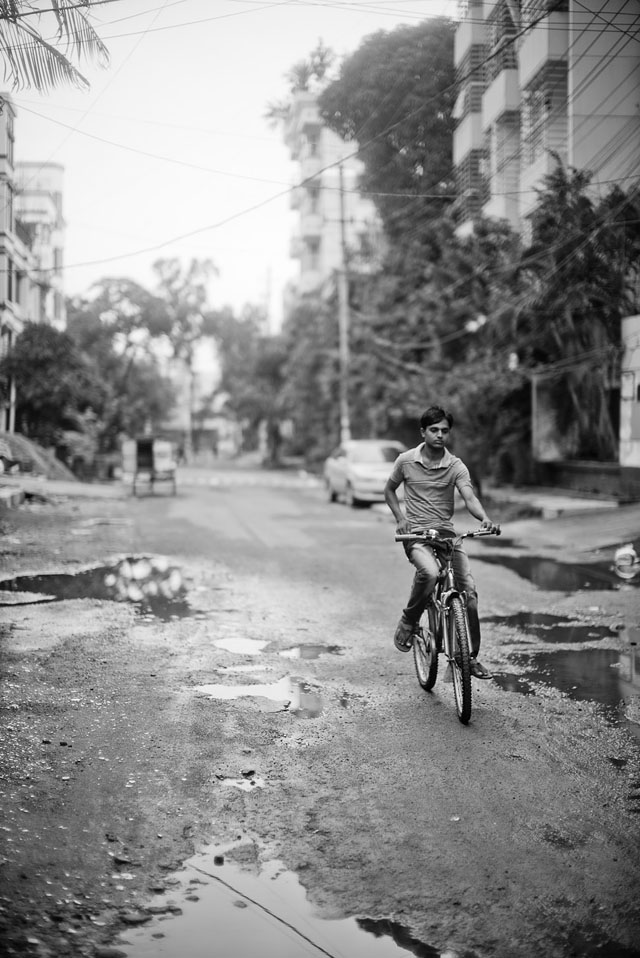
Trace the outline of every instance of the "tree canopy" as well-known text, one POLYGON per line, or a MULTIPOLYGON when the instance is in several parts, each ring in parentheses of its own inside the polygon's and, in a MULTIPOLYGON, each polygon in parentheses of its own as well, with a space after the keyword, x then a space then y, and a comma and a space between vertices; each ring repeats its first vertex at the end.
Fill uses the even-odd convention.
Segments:
POLYGON ((446 18, 431 18, 415 26, 401 26, 390 32, 378 32, 365 39, 359 48, 342 62, 338 78, 325 88, 319 98, 320 113, 327 125, 343 138, 359 145, 359 155, 365 167, 361 188, 364 193, 374 194, 389 240, 404 242, 410 232, 426 219, 441 214, 451 201, 453 191, 452 174, 453 109, 455 97, 453 45, 454 23, 446 18))

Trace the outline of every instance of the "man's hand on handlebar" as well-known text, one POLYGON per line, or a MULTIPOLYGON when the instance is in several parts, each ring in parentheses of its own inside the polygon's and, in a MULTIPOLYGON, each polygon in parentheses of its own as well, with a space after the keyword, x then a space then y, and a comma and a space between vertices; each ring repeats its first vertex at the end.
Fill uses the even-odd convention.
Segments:
POLYGON ((481 531, 499 535, 501 530, 499 525, 493 522, 488 518, 481 522, 480 530, 481 531))
POLYGON ((401 535, 405 535, 410 534, 412 530, 410 524, 406 518, 402 518, 402 519, 398 521, 396 529, 396 534, 401 535))

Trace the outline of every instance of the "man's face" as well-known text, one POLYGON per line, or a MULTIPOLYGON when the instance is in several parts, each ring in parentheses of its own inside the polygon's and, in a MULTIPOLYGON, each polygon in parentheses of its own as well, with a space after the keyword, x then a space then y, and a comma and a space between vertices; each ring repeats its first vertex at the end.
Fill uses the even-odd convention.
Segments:
POLYGON ((440 422, 430 425, 425 429, 421 429, 421 434, 428 448, 435 449, 441 449, 445 446, 449 436, 450 428, 446 419, 440 420, 440 422))

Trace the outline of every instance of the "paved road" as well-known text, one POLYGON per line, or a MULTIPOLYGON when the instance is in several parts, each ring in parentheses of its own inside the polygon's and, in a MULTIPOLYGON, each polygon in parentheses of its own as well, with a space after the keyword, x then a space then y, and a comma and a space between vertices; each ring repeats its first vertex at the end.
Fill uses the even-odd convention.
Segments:
MULTIPOLYGON (((328 953, 371 957, 374 944, 390 953, 531 958, 633 954, 640 927, 635 889, 640 881, 635 793, 640 776, 638 746, 592 704, 546 690, 537 697, 504 690, 496 683, 475 683, 472 725, 465 729, 456 721, 450 687, 442 676, 434 695, 424 695, 415 681, 411 657, 394 651, 390 637, 411 576, 386 512, 329 506, 320 487, 304 480, 259 483, 247 474, 243 483, 182 485, 176 497, 66 498, 7 515, 3 571, 75 571, 115 555, 165 555, 186 582, 189 614, 135 616, 131 606, 97 597, 3 609, 4 705, 10 718, 0 777, 0 826, 10 828, 3 891, 18 918, 31 914, 35 900, 46 920, 30 934, 58 954, 82 954, 76 943, 116 934, 130 958, 161 955, 197 958, 236 912, 239 893, 223 906, 213 901, 216 876, 257 880, 275 867, 286 881, 285 912, 294 901, 326 919, 362 919, 368 947, 359 951, 343 937, 328 953), (140 931, 124 930, 131 912, 146 923, 140 931), (201 918, 216 914, 216 925, 194 934, 201 918), (186 915, 166 921, 171 899, 186 915), (216 872, 215 855, 224 855, 227 871, 216 872)), ((525 609, 601 625, 628 619, 638 592, 544 593, 513 573, 484 563, 481 543, 473 559, 485 618, 508 617, 525 609)), ((486 628, 483 656, 499 670, 512 652, 544 647, 544 641, 510 626, 486 628)), ((581 647, 623 651, 624 638, 611 632, 606 639, 586 638, 581 647)), ((233 958, 255 955, 255 926, 252 941, 233 958)), ((307 954, 297 942, 279 958, 307 954)), ((43 954, 27 942, 20 954, 43 954)))

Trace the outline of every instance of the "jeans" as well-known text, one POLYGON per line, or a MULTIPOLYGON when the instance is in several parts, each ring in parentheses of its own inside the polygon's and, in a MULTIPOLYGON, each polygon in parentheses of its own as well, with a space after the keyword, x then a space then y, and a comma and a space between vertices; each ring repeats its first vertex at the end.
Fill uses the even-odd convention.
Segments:
MULTIPOLYGON (((405 547, 408 559, 416 568, 411 591, 407 605, 403 611, 404 618, 413 623, 417 623, 424 612, 429 598, 434 590, 439 569, 439 564, 431 547, 422 543, 413 543, 405 547)), ((459 543, 455 548, 453 559, 453 569, 457 590, 466 592, 471 650, 472 657, 476 657, 479 653, 481 638, 478 611, 478 596, 468 557, 459 543)))

